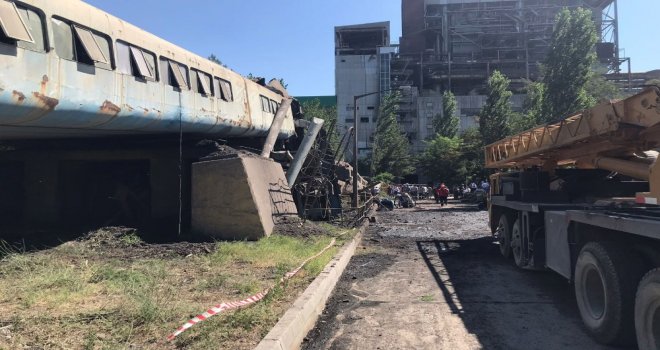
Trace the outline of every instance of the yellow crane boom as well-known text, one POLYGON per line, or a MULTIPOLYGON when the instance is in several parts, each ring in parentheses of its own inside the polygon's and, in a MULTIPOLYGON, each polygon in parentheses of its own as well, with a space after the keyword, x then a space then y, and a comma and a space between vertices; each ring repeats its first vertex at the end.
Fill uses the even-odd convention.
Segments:
POLYGON ((625 99, 603 103, 576 115, 570 116, 558 122, 537 127, 490 144, 485 147, 485 167, 490 168, 524 168, 538 166, 550 171, 560 165, 572 164, 579 168, 600 168, 618 172, 636 178, 650 181, 651 192, 637 194, 637 202, 657 204, 660 199, 660 164, 654 159, 644 158, 644 152, 660 147, 660 87, 650 87, 642 92, 625 99))

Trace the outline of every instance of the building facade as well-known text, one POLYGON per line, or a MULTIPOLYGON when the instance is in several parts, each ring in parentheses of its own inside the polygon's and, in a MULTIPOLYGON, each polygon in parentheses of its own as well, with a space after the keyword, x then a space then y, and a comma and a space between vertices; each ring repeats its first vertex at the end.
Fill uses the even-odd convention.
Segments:
MULTIPOLYGON (((389 38, 389 22, 373 23, 335 28, 336 58, 336 89, 339 122, 345 132, 353 124, 353 96, 382 90, 408 87, 411 92, 402 98, 398 119, 410 142, 413 152, 418 153, 425 149, 425 140, 433 136, 432 119, 442 111, 442 93, 449 90, 456 94, 461 131, 478 126, 478 113, 485 103, 487 79, 494 70, 499 70, 511 80, 513 110, 521 111, 524 100, 523 89, 527 81, 539 80, 541 66, 549 49, 556 16, 562 8, 583 7, 591 10, 601 38, 596 48, 600 64, 610 73, 620 73, 619 66, 625 59, 619 57, 616 0, 402 0, 402 35, 399 45, 391 45, 389 38)), ((358 100, 358 135, 360 156, 369 155, 380 96, 374 95, 358 100)))

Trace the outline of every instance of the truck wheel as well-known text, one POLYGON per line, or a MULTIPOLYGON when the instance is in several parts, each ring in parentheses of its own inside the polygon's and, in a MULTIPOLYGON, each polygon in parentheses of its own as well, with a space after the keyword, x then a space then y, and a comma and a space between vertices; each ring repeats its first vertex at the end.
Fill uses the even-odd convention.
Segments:
POLYGON ((519 218, 517 219, 514 224, 511 231, 511 248, 514 259, 516 265, 521 268, 525 266, 526 262, 524 258, 523 245, 523 240, 521 227, 519 218))
POLYGON ((638 286, 635 302, 635 324, 638 346, 640 350, 654 350, 660 348, 660 268, 656 268, 645 275, 638 286))
POLYGON ((633 312, 635 288, 641 274, 641 263, 635 259, 633 254, 626 254, 625 250, 610 242, 588 242, 580 252, 575 266, 574 283, 575 293, 582 320, 591 336, 597 341, 604 344, 623 344, 628 343, 632 340, 634 335, 633 312))
POLYGON ((502 256, 509 258, 511 254, 511 228, 506 214, 502 214, 499 219, 499 222, 496 231, 497 236, 499 244, 499 248, 502 256))

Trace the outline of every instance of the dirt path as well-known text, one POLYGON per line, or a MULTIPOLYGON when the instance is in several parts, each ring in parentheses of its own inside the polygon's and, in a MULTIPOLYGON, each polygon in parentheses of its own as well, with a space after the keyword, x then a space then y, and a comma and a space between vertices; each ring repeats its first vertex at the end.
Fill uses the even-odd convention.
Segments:
POLYGON ((486 222, 487 212, 459 205, 453 205, 440 209, 437 204, 423 203, 416 208, 379 213, 378 223, 369 228, 362 244, 343 276, 317 325, 308 335, 303 349, 595 349, 604 349, 589 338, 583 330, 572 293, 572 286, 556 275, 548 272, 521 271, 500 256, 498 248, 492 241, 486 222))

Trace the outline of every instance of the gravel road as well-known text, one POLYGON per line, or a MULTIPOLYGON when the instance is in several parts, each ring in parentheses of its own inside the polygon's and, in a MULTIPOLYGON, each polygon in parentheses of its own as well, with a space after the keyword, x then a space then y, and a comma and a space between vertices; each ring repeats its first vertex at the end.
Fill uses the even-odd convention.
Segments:
POLYGON ((392 212, 378 212, 377 223, 371 225, 335 290, 315 328, 308 335, 302 349, 589 349, 606 349, 593 341, 583 330, 571 286, 562 278, 550 272, 522 271, 500 256, 497 245, 493 243, 487 223, 487 212, 455 203, 441 209, 436 203, 425 202, 412 209, 398 209, 392 212))

